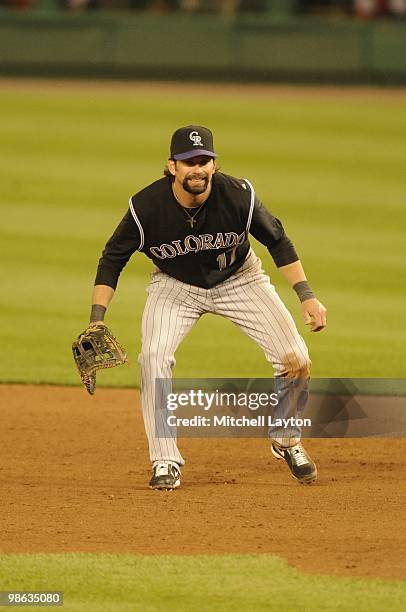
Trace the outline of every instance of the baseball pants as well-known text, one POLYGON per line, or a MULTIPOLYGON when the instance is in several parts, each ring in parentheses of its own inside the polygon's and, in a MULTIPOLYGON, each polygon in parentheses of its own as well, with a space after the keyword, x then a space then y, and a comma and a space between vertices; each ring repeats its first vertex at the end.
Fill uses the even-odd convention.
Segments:
MULTIPOLYGON (((167 413, 163 407, 162 398, 156 397, 155 378, 168 379, 170 385, 172 370, 176 363, 174 355, 180 343, 203 314, 212 313, 225 317, 237 325, 262 348, 268 361, 273 365, 275 377, 275 390, 278 394, 278 405, 275 410, 274 419, 296 416, 303 410, 307 402, 310 362, 307 348, 303 339, 299 334, 293 319, 264 272, 260 260, 251 249, 244 263, 232 277, 211 289, 206 289, 181 282, 158 270, 154 272, 147 290, 148 296, 142 318, 142 348, 139 357, 141 372, 141 404, 151 461, 171 460, 183 466, 184 461, 177 446, 175 434, 158 438, 156 430, 165 430, 163 420, 167 413)), ((273 428, 269 432, 270 437, 285 446, 290 446, 300 441, 301 429, 293 425, 289 430, 273 428)))

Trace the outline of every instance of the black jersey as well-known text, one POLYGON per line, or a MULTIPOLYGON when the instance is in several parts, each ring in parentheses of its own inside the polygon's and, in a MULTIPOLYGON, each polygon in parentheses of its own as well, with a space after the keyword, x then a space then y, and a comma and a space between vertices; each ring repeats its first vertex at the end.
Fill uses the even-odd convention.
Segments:
POLYGON ((249 233, 267 247, 278 267, 297 261, 298 257, 292 243, 286 235, 281 222, 268 211, 257 198, 253 187, 247 179, 240 180, 217 171, 212 178, 212 189, 206 202, 198 209, 184 209, 174 197, 171 177, 161 178, 130 198, 129 208, 112 236, 107 243, 99 263, 95 284, 105 284, 115 289, 122 269, 135 251, 142 252, 153 261, 160 270, 183 282, 208 289, 226 280, 242 265, 249 251, 249 233))

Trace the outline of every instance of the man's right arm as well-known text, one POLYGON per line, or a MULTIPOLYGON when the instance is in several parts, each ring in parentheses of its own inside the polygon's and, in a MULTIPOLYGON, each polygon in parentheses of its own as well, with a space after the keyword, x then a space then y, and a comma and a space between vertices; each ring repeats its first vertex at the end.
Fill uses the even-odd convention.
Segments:
POLYGON ((129 209, 107 243, 103 251, 102 256, 99 261, 92 298, 92 306, 90 320, 91 323, 98 323, 103 322, 104 315, 114 295, 118 280, 121 272, 133 253, 139 249, 141 244, 140 230, 136 222, 130 209, 129 209))
POLYGON ((92 305, 90 319, 90 323, 94 324, 103 323, 105 313, 114 295, 115 291, 113 288, 107 285, 95 285, 93 292, 92 299, 92 305))
POLYGON ((120 223, 107 243, 100 258, 95 281, 95 285, 107 285, 115 289, 121 272, 133 253, 139 249, 141 245, 141 240, 140 231, 133 217, 131 210, 129 209, 124 216, 120 223))

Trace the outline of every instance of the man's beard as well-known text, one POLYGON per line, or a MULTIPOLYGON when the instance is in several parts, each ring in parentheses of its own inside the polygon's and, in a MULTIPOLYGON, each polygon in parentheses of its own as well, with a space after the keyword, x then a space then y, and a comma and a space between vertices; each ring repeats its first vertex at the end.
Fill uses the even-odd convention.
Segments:
POLYGON ((209 182, 209 177, 207 175, 200 177, 185 177, 182 184, 184 190, 192 194, 197 195, 205 192, 208 186, 209 182), (201 184, 190 184, 191 179, 195 179, 197 178, 202 179, 201 184))

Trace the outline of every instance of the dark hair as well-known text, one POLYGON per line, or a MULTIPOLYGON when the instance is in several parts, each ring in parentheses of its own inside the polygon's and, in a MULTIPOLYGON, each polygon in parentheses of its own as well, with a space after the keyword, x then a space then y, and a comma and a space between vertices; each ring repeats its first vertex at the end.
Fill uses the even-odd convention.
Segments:
POLYGON ((172 181, 174 181, 175 177, 171 174, 168 168, 169 167, 165 167, 163 173, 167 178, 171 178, 172 181))
MULTIPOLYGON (((174 181, 175 177, 170 172, 168 168, 169 167, 165 167, 163 173, 165 177, 171 178, 172 181, 174 181)), ((220 170, 220 166, 217 163, 216 159, 213 159, 215 168, 215 172, 219 171, 220 170)), ((176 164, 176 160, 171 160, 174 161, 175 161, 176 164)))

